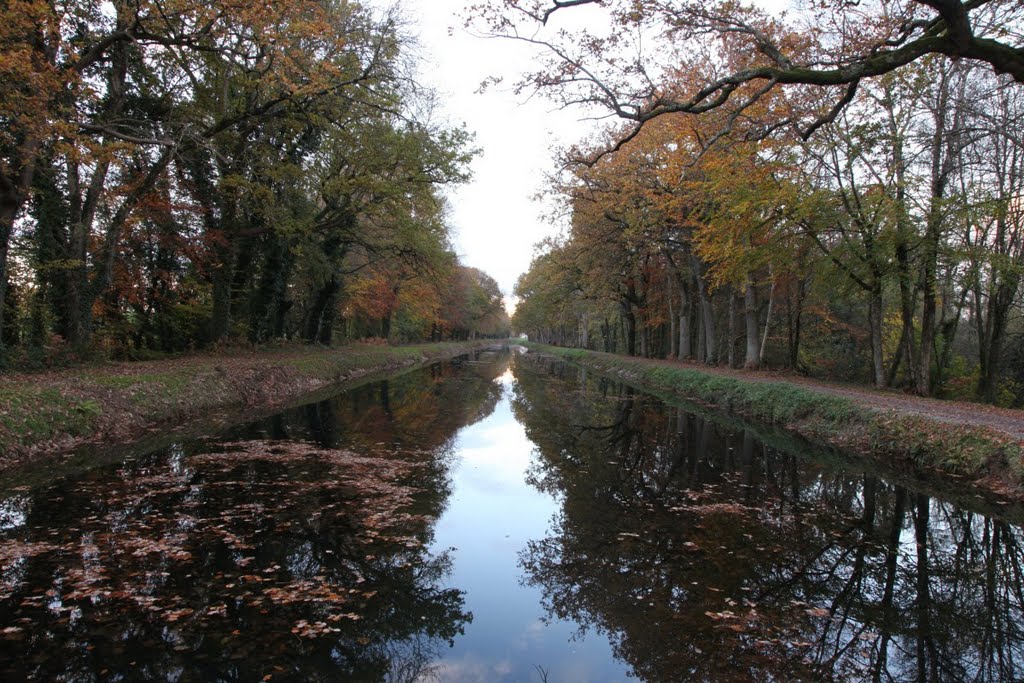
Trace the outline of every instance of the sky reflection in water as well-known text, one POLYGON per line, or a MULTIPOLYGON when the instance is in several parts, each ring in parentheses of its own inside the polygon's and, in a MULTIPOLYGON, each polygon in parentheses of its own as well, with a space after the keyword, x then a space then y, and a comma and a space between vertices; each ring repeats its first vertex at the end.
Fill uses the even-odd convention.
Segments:
POLYGON ((597 633, 581 634, 576 624, 551 618, 540 605, 540 589, 523 584, 518 557, 529 541, 543 537, 560 509, 556 498, 526 483, 534 448, 512 412, 510 397, 514 379, 510 370, 499 378, 506 392, 490 417, 461 431, 456 442, 457 459, 452 472, 453 494, 446 512, 439 520, 435 532, 435 548, 455 547, 450 585, 466 591, 466 608, 474 614, 473 621, 440 663, 439 674, 443 681, 540 681, 545 673, 551 681, 625 681, 627 668, 613 658, 607 639, 597 633))

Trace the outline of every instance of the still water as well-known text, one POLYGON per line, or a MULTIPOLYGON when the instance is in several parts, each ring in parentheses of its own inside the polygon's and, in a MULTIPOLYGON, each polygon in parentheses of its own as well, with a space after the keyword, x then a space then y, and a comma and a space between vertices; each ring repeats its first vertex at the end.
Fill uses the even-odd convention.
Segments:
POLYGON ((0 680, 85 681, 624 681, 1011 681, 1024 679, 1024 551, 1021 527, 820 458, 764 443, 741 426, 695 414, 558 361, 487 351, 363 386, 231 431, 34 486, 0 489, 0 680))

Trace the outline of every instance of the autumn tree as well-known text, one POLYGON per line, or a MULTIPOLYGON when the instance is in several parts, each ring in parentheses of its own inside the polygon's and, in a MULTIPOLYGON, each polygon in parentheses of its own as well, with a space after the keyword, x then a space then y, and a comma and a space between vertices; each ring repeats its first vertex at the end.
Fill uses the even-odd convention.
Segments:
MULTIPOLYGON (((543 252, 535 255, 528 270, 521 275, 516 283, 514 291, 517 302, 512 321, 515 331, 528 334, 537 341, 564 345, 577 344, 585 348, 590 346, 591 342, 584 312, 580 310, 580 296, 583 286, 582 271, 571 266, 571 257, 565 244, 549 244, 543 252)), ((604 342, 601 350, 612 351, 610 334, 602 334, 604 342)), ((607 332, 607 323, 601 333, 607 332)))
MULTIPOLYGON (((771 359, 773 326, 780 305, 785 309, 787 364, 808 368, 799 354, 807 296, 814 298, 815 337, 831 336, 854 351, 847 359, 820 357, 815 362, 860 375, 858 358, 868 357, 870 381, 881 387, 899 380, 919 394, 961 393, 971 356, 977 357, 978 391, 993 401, 1003 333, 1019 319, 1012 190, 1019 136, 1006 114, 997 133, 990 111, 1005 111, 1024 76, 1019 53, 1020 5, 1008 2, 877 2, 809 5, 782 17, 736 3, 558 1, 525 3, 510 0, 479 7, 470 22, 485 32, 533 45, 541 67, 518 78, 519 92, 542 92, 558 104, 624 119, 625 125, 606 127, 598 143, 579 144, 559 161, 583 165, 579 178, 601 179, 605 219, 617 220, 622 235, 606 237, 630 245, 630 254, 657 254, 677 279, 682 297, 664 296, 664 283, 645 291, 645 298, 667 302, 671 318, 688 309, 688 286, 697 289, 704 351, 733 361, 742 309, 747 368, 771 359), (973 340, 961 323, 966 315, 972 326, 973 340)), ((669 355, 690 356, 685 328, 692 318, 681 314, 669 355)), ((576 248, 573 234, 561 249, 576 248)))
POLYGON ((459 265, 452 274, 445 296, 445 304, 442 310, 442 316, 453 337, 463 339, 474 339, 480 337, 507 337, 510 331, 509 318, 504 306, 503 296, 497 283, 494 279, 479 269, 459 265))
POLYGON ((4 6, 2 84, 3 206, 0 295, 10 279, 8 252, 16 249, 17 285, 0 315, 3 339, 30 339, 34 348, 67 339, 79 354, 175 351, 246 335, 253 343, 286 336, 329 344, 348 288, 360 273, 391 277, 397 307, 379 322, 386 326, 404 310, 416 310, 413 337, 441 336, 441 299, 457 268, 445 221, 443 186, 465 181, 472 151, 468 132, 433 119, 434 94, 416 83, 401 11, 349 3, 297 0, 270 5, 243 1, 148 0, 141 2, 49 4, 23 1, 4 6))
POLYGON ((888 280, 894 273, 901 210, 897 195, 903 191, 896 173, 889 163, 889 145, 901 143, 888 136, 872 110, 846 111, 811 144, 805 148, 808 162, 804 176, 809 190, 798 218, 803 233, 810 237, 840 275, 862 292, 867 304, 868 333, 873 381, 878 388, 887 385, 883 351, 884 294, 888 280))

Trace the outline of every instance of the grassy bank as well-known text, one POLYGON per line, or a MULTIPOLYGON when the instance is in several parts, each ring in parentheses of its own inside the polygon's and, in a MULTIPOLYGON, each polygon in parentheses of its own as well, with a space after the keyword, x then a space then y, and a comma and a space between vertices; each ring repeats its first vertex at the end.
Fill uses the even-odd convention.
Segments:
POLYGON ((216 414, 284 405, 302 397, 356 378, 449 358, 482 346, 481 341, 392 347, 379 345, 351 345, 337 348, 297 347, 192 356, 169 360, 89 366, 42 373, 12 373, 0 376, 0 469, 20 464, 40 454, 66 452, 88 443, 129 443, 157 430, 206 419, 216 414))
POLYGON ((927 476, 937 474, 969 481, 979 489, 1018 499, 1024 496, 1024 444, 986 427, 937 421, 926 417, 889 410, 878 410, 846 397, 832 395, 781 381, 752 381, 664 362, 530 343, 532 350, 555 355, 657 392, 720 409, 743 418, 794 432, 815 443, 883 461, 890 468, 927 476))

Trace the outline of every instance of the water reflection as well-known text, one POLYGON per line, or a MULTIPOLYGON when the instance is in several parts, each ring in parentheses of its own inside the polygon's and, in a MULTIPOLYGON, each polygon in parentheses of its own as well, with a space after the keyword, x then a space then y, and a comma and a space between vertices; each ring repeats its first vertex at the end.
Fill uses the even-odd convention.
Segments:
POLYGON ((726 427, 563 364, 517 359, 512 389, 508 355, 484 355, 378 382, 235 430, 220 438, 184 443, 134 461, 0 496, 0 680, 387 680, 622 680, 626 670, 646 681, 944 681, 1010 681, 1022 679, 1022 530, 879 479, 848 472, 767 446, 745 430, 726 427))
MULTIPOLYGON (((540 591, 521 582, 522 573, 517 563, 518 553, 530 540, 543 537, 548 531, 551 518, 559 508, 559 502, 525 482, 534 448, 512 414, 508 393, 491 416, 458 434, 457 457, 451 472, 453 493, 447 511, 436 523, 435 548, 451 547, 454 559, 450 583, 465 591, 467 608, 474 614, 473 622, 438 662, 439 680, 454 683, 484 683, 532 681, 625 681, 627 668, 615 659, 607 640, 599 635, 577 638, 578 625, 571 622, 545 622, 540 591)), ((502 378, 510 385, 513 377, 502 378)))
POLYGON ((288 680, 422 680, 430 675, 439 655, 471 622, 462 590, 444 584, 451 569, 450 553, 431 549, 435 521, 448 503, 448 470, 454 433, 492 412, 503 391, 493 380, 507 370, 507 356, 490 354, 468 361, 439 365, 389 381, 369 384, 341 396, 238 429, 226 438, 182 444, 143 458, 38 488, 9 492, 0 504, 0 679, 229 681, 288 680))
POLYGON ((1014 681, 1024 676, 1024 629, 1021 529, 870 477, 847 475, 760 444, 749 432, 728 429, 608 381, 592 381, 564 364, 535 362, 518 364, 514 408, 539 452, 531 477, 536 487, 564 498, 552 535, 529 543, 519 558, 529 584, 540 587, 548 614, 609 635, 615 651, 641 680, 653 681, 747 680, 1014 681))

